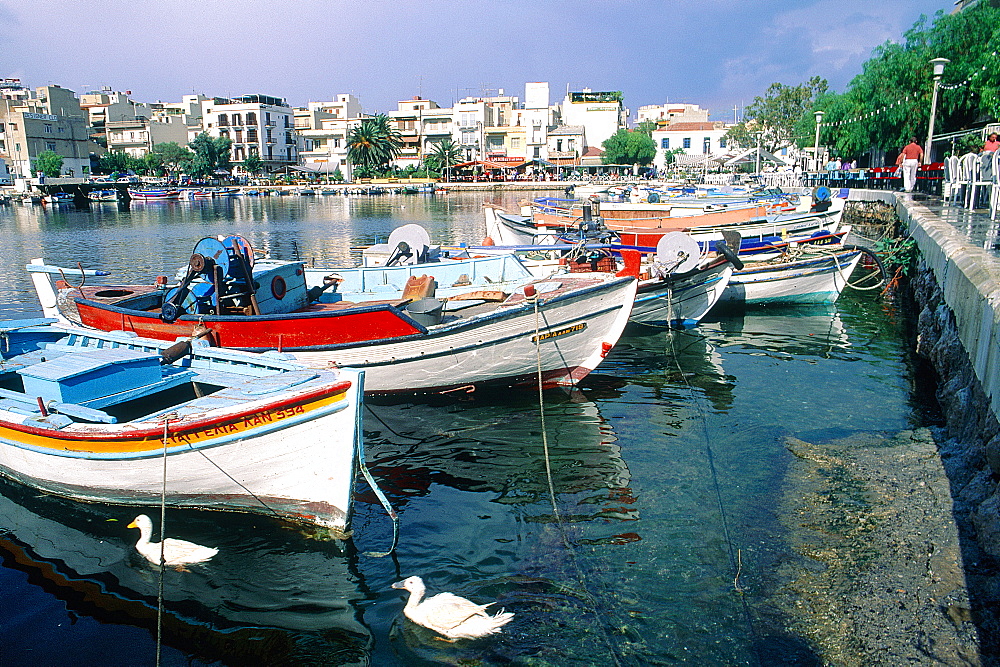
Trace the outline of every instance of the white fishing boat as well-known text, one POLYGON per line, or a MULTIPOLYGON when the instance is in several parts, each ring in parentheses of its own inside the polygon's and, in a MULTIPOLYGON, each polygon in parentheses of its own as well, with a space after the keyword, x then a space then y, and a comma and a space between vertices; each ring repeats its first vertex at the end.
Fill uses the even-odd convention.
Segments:
POLYGON ((200 240, 179 284, 169 285, 167 277, 155 285, 83 285, 72 288, 55 277, 81 276, 78 270, 47 266, 40 259, 27 266, 46 315, 105 331, 126 330, 163 341, 190 336, 196 331, 214 345, 258 352, 278 349, 314 367, 347 366, 366 369, 366 389, 372 393, 431 392, 485 384, 537 386, 539 371, 543 387, 574 385, 598 365, 618 340, 630 314, 636 290, 636 279, 601 273, 567 274, 520 283, 488 298, 475 294, 443 301, 426 292, 417 298, 386 292, 373 301, 345 302, 341 297, 320 301, 337 282, 307 288, 303 263, 252 259, 252 248, 240 237, 229 237, 223 242, 210 238, 200 240))
MULTIPOLYGON (((719 306, 782 304, 828 303, 836 301, 849 282, 852 274, 864 255, 873 257, 881 274, 880 279, 884 279, 884 272, 874 253, 864 248, 852 246, 831 246, 809 252, 803 252, 795 257, 756 263, 747 263, 743 269, 734 272, 726 289, 719 300, 719 306)), ((878 282, 862 280, 866 288, 878 287, 878 282)))
POLYGON ((42 491, 84 501, 154 506, 163 500, 168 506, 251 512, 324 527, 343 534, 349 527, 354 476, 358 460, 363 373, 349 369, 308 369, 282 355, 255 355, 213 348, 201 340, 188 339, 173 343, 139 338, 135 334, 56 326, 36 320, 0 324, 3 339, 0 400, 0 474, 42 491))

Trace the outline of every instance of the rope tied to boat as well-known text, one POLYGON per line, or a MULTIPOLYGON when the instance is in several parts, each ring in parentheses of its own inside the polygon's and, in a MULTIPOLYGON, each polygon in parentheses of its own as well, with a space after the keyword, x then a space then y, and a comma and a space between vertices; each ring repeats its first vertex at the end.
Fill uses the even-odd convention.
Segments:
MULTIPOLYGON (((395 551, 399 537, 399 517, 378 485, 366 464, 366 455, 364 445, 362 417, 363 411, 359 409, 356 415, 355 437, 358 465, 365 479, 379 500, 392 522, 393 530, 392 542, 388 550, 383 552, 367 551, 362 554, 376 559, 390 555, 395 551)), ((364 372, 358 372, 358 392, 359 400, 363 400, 364 384, 364 372)))
POLYGON ((162 462, 162 471, 160 509, 160 551, 158 575, 157 612, 157 626, 155 666, 159 667, 161 663, 162 641, 163 592, 164 588, 165 553, 166 534, 165 525, 165 505, 167 481, 167 470, 169 431, 169 423, 171 419, 179 419, 178 413, 171 412, 163 415, 162 462))

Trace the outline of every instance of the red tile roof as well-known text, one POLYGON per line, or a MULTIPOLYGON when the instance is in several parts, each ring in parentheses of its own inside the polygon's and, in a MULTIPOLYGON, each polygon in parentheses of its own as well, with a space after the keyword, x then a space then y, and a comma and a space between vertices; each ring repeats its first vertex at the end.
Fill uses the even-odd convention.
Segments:
POLYGON ((700 131, 717 129, 715 123, 711 122, 676 122, 671 124, 666 127, 666 131, 700 131))

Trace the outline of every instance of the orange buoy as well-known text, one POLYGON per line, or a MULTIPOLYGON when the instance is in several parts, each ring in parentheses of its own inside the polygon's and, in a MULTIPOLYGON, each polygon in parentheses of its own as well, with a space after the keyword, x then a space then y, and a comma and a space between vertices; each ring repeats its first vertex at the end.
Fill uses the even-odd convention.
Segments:
POLYGON ((494 240, 489 236, 488 236, 483 239, 481 246, 494 246, 495 244, 494 240))

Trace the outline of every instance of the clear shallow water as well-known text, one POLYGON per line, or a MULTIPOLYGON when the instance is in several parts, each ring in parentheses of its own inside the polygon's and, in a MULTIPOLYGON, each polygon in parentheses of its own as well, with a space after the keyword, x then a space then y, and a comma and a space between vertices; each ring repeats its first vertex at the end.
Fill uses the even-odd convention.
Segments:
MULTIPOLYGON (((267 519, 212 513, 169 511, 168 533, 221 548, 211 564, 167 577, 164 664, 528 664, 770 664, 775 656, 810 658, 809 648, 770 610, 769 597, 781 588, 775 565, 810 567, 785 544, 778 510, 789 462, 784 436, 820 442, 860 432, 895 432, 921 419, 897 313, 869 297, 847 294, 836 306, 719 315, 688 331, 631 330, 578 392, 546 392, 542 409, 535 392, 452 396, 415 401, 369 401, 365 419, 368 464, 400 514, 400 543, 394 557, 373 560, 361 552, 385 549, 391 538, 390 522, 366 485, 359 483, 353 540, 345 545, 313 539, 267 519), (389 584, 413 573, 423 576, 431 593, 447 590, 482 602, 496 600, 516 617, 495 639, 447 644, 402 619, 403 596, 389 584), (554 512, 544 469, 547 444, 556 500, 554 512)), ((400 223, 421 222, 437 242, 478 242, 483 234, 480 209, 484 195, 248 198, 163 204, 102 205, 87 209, 0 208, 0 317, 35 315, 38 308, 23 266, 31 258, 112 270, 117 281, 175 273, 201 236, 240 233, 274 257, 338 265, 356 262, 359 246, 382 240, 400 223)), ((135 510, 75 503, 0 484, 0 663, 57 664, 73 651, 74 664, 153 664, 156 578, 130 549, 136 535, 125 527, 135 510)), ((484 197, 512 206, 529 192, 484 197)))

